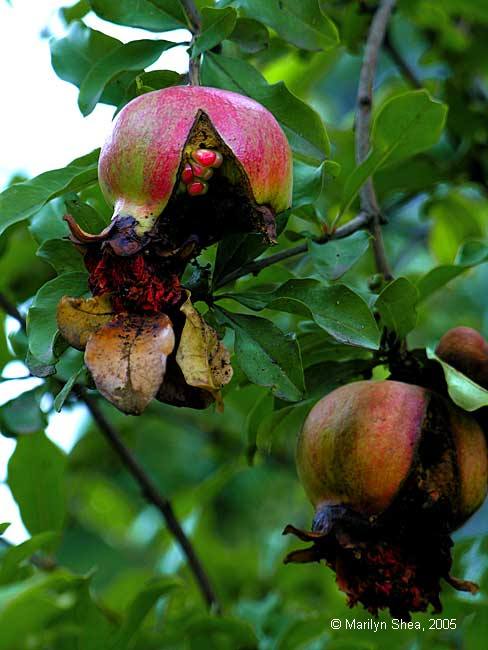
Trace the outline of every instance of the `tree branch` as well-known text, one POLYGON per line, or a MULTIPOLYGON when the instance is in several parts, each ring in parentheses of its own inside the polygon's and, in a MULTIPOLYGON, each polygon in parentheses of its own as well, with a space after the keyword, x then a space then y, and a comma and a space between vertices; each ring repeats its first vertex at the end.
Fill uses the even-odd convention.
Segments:
POLYGON ((160 494, 157 487, 147 474, 131 451, 125 446, 118 432, 104 415, 99 407, 95 398, 87 393, 83 387, 77 386, 75 391, 85 404, 100 430, 129 472, 138 484, 145 499, 156 507, 162 515, 169 530, 180 546, 185 556, 208 606, 220 612, 217 599, 208 577, 192 545, 180 524, 174 512, 171 502, 160 494))
MULTIPOLYGON (((180 524, 174 512, 171 502, 160 494, 157 488, 130 450, 125 446, 121 437, 118 432, 104 415, 94 398, 88 394, 82 385, 75 384, 73 391, 85 405, 102 433, 139 486, 145 499, 157 508, 162 515, 169 530, 178 543, 184 554, 201 592, 208 606, 220 613, 220 608, 217 598, 203 567, 191 543, 180 524)), ((26 322, 13 303, 0 293, 0 308, 19 322, 22 328, 26 330, 26 322)))
MULTIPOLYGON (((218 289, 248 274, 252 274, 256 275, 263 269, 287 259, 308 252, 308 243, 304 243, 279 252, 266 258, 251 262, 232 272, 225 276, 218 282, 214 288, 218 289)), ((330 241, 345 238, 358 231, 366 227, 370 222, 372 217, 362 211, 358 216, 353 219, 330 234, 326 234, 313 242, 324 245, 330 241)))
MULTIPOLYGON (((189 25, 190 30, 193 35, 192 44, 194 43, 195 37, 199 35, 201 28, 201 19, 200 14, 193 0, 180 0, 180 2, 186 15, 189 25)), ((200 86, 200 70, 201 56, 192 57, 191 52, 191 45, 190 48, 189 71, 189 81, 191 86, 200 86)))
MULTIPOLYGON (((373 97, 373 88, 379 52, 385 35, 387 24, 397 0, 381 0, 370 27, 365 48, 358 89, 355 134, 356 162, 359 166, 367 156, 370 148, 370 128, 373 97)), ((373 238, 373 250, 378 271, 387 281, 393 278, 387 259, 381 229, 381 215, 374 187, 372 178, 369 178, 360 190, 360 200, 361 210, 372 216, 371 231, 373 238)))

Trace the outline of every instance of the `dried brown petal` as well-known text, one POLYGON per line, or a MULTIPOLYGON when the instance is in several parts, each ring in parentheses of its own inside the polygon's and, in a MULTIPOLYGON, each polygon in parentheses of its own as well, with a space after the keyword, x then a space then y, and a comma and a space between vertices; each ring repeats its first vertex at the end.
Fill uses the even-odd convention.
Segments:
POLYGON ((193 306, 189 297, 180 309, 186 315, 186 321, 182 333, 176 356, 176 360, 181 369, 185 379, 189 385, 209 391, 219 402, 219 390, 230 381, 233 373, 230 363, 230 355, 225 346, 219 341, 216 331, 208 325, 193 306))
POLYGON ((168 360, 166 373, 162 384, 156 397, 158 401, 178 407, 186 407, 194 409, 205 409, 216 400, 212 393, 206 390, 194 387, 187 384, 181 370, 177 364, 173 355, 168 360))
POLYGON ((101 327, 107 323, 114 317, 114 314, 109 293, 89 299, 77 298, 65 296, 60 300, 57 310, 57 321, 58 327, 62 335, 71 346, 79 350, 84 350, 89 337, 101 327))
POLYGON ((158 392, 165 374, 167 357, 174 349, 174 335, 171 321, 165 314, 159 314, 151 317, 134 315, 121 314, 90 336, 85 353, 85 362, 99 391, 103 395, 120 410, 125 413, 139 415, 158 392))

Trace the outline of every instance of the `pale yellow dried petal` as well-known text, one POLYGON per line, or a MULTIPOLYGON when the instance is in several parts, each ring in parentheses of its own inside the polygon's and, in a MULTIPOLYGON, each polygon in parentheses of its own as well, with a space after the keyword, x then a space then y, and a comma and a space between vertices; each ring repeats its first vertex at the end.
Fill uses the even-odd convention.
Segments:
POLYGON ((209 391, 219 403, 220 399, 219 391, 222 387, 231 381, 233 371, 230 362, 230 355, 226 348, 219 340, 216 331, 208 325, 192 304, 189 297, 180 309, 187 316, 176 355, 176 360, 188 385, 209 391))
POLYGON ((144 316, 121 314, 102 327, 89 338, 85 352, 85 362, 99 391, 103 395, 122 412, 137 415, 141 413, 156 395, 163 381, 166 368, 166 360, 173 350, 175 342, 172 324, 167 315, 144 316))
POLYGON ((114 316, 109 294, 108 294, 87 299, 65 296, 59 301, 57 309, 57 322, 59 330, 65 340, 73 347, 79 350, 84 350, 89 337, 101 327, 110 321, 114 316))

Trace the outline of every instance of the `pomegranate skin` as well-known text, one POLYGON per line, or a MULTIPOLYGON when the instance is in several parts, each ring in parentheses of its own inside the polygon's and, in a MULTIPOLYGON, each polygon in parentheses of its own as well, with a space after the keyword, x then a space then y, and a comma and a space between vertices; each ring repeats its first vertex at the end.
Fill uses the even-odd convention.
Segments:
POLYGON ((415 451, 420 435, 427 404, 425 392, 422 388, 393 381, 385 382, 361 381, 341 387, 320 400, 308 415, 298 440, 296 458, 299 478, 312 504, 317 508, 323 504, 345 504, 370 514, 377 514, 385 510, 395 496, 410 470, 415 451))
MULTIPOLYGON (((307 417, 298 440, 296 457, 299 477, 310 500, 317 510, 326 505, 346 505, 358 512, 368 515, 380 515, 392 504, 417 462, 418 449, 428 423, 428 409, 434 394, 421 387, 394 381, 360 381, 340 387, 318 402, 307 417)), ((463 523, 481 504, 485 498, 488 480, 488 461, 486 441, 482 431, 475 419, 442 398, 438 397, 446 411, 446 425, 450 430, 452 450, 456 458, 448 468, 444 464, 435 479, 435 489, 449 488, 455 480, 457 491, 456 503, 450 503, 452 517, 451 530, 463 523)), ((434 468, 428 468, 432 476, 434 468)))
POLYGON ((291 205, 292 175, 291 151, 287 140, 279 124, 270 112, 254 100, 236 93, 207 87, 176 86, 145 94, 131 101, 118 115, 112 132, 102 148, 99 163, 99 179, 102 190, 107 200, 114 205, 114 215, 130 215, 138 221, 140 232, 149 230, 167 205, 178 177, 184 149, 194 124, 202 113, 209 118, 216 132, 246 173, 255 202, 259 205, 268 205, 276 214, 285 210, 291 205))
POLYGON ((488 343, 480 333, 472 328, 461 326, 449 330, 444 334, 440 340, 435 353, 444 361, 467 376, 480 385, 488 389, 488 343))
POLYGON ((299 477, 316 511, 311 532, 288 525, 283 531, 313 545, 309 548, 291 551, 284 562, 325 562, 335 573, 338 587, 347 594, 349 607, 360 603, 375 616, 382 609, 389 609, 392 616, 408 620, 411 612, 426 611, 431 604, 436 612, 441 611, 440 582, 442 578, 456 589, 476 593, 477 585, 451 576, 451 532, 464 523, 481 505, 486 495, 488 479, 488 451, 484 434, 476 419, 436 393, 421 387, 396 381, 360 381, 338 388, 318 402, 307 417, 298 439, 296 459, 299 477))

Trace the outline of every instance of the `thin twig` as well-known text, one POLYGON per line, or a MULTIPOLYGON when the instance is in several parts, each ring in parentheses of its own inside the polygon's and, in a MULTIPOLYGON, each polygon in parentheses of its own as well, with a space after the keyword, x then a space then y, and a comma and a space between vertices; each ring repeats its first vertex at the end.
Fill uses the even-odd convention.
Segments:
MULTIPOLYGON (((359 166, 367 156, 370 148, 370 129, 373 94, 373 88, 379 52, 385 35, 387 24, 397 0, 381 0, 370 27, 365 48, 358 89, 355 131, 356 162, 359 166)), ((372 178, 369 178, 360 190, 360 200, 361 210, 372 216, 371 231, 373 238, 373 249, 377 270, 387 281, 393 278, 386 255, 381 228, 381 215, 374 187, 372 178)))
MULTIPOLYGON (((303 243, 270 256, 247 264, 221 278, 214 288, 218 289, 246 275, 251 274, 257 275, 262 270, 272 265, 304 253, 308 252, 308 243, 303 243)), ((358 231, 366 227, 370 222, 372 217, 362 211, 358 216, 351 220, 343 226, 339 228, 333 233, 314 240, 315 243, 325 245, 330 241, 345 238, 358 231)))
POLYGON ((17 308, 6 296, 0 293, 0 309, 16 320, 17 320, 20 325, 22 329, 26 330, 26 321, 17 308))
MULTIPOLYGON (((180 524, 174 512, 171 502, 160 494, 156 486, 139 463, 131 451, 127 448, 118 432, 104 415, 94 398, 88 394, 82 385, 74 384, 73 391, 85 405, 102 433, 108 441, 139 486, 145 499, 156 507, 162 515, 169 530, 178 543, 187 559, 188 563, 203 596, 208 606, 218 613, 220 608, 217 598, 203 567, 191 543, 180 524)), ((26 322, 12 302, 0 292, 0 308, 17 320, 25 332, 26 322)))
POLYGON ((97 403, 96 399, 87 393, 82 387, 78 386, 76 391, 79 397, 85 404, 100 430, 138 484, 145 499, 156 507, 163 516, 170 531, 180 546, 187 559, 189 565, 208 606, 218 611, 220 610, 217 599, 208 577, 192 545, 181 526, 174 512, 171 502, 160 494, 157 488, 130 450, 124 444, 118 432, 104 415, 97 403))
POLYGON ((193 43, 195 42, 195 38, 199 35, 201 28, 201 19, 200 14, 193 0, 180 0, 180 1, 188 20, 190 30, 193 35, 192 43, 190 47, 189 74, 189 81, 191 86, 198 86, 201 84, 200 79, 200 74, 201 56, 199 55, 193 57, 191 53, 193 43))
POLYGON ((384 47, 392 60, 403 76, 411 86, 417 89, 422 89, 423 85, 411 67, 397 49, 392 40, 390 33, 387 32, 384 39, 384 47))

